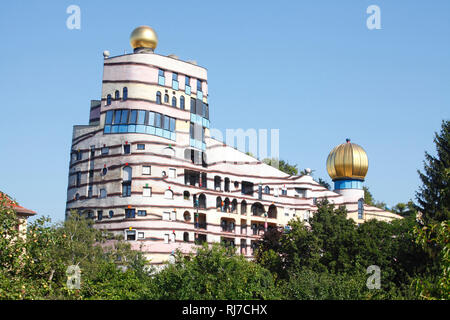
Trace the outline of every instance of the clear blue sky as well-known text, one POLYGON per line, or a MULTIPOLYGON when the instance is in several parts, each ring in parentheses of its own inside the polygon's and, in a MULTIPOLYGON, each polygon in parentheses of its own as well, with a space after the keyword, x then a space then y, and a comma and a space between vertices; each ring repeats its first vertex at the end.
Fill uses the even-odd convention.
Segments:
POLYGON ((184 60, 194 59, 208 69, 211 124, 218 129, 235 128, 280 128, 280 157, 303 168, 309 167, 315 170, 314 176, 329 179, 325 164, 329 151, 348 137, 365 148, 369 157, 369 171, 365 180, 375 198, 391 205, 413 198, 419 184, 417 169, 421 169, 425 150, 434 153, 433 135, 440 127, 441 119, 449 119, 450 91, 450 1, 383 1, 379 0, 327 1, 131 1, 2 1, 0 5, 0 80, 2 112, 0 119, 0 189, 14 197, 22 205, 58 221, 64 218, 72 125, 88 123, 90 99, 100 99, 103 60, 102 51, 109 50, 112 56, 130 52, 129 35, 137 25, 151 25, 159 35, 158 54, 174 53, 184 60), (66 29, 67 8, 71 3, 81 7, 81 30, 66 29), (366 8, 373 3, 381 8, 381 30, 368 30, 366 8))

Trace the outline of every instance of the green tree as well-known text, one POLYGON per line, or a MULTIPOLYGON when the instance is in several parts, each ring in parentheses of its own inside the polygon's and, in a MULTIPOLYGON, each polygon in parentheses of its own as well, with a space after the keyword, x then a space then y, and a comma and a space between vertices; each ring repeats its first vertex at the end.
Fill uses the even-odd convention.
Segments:
POLYGON ((418 202, 418 209, 422 212, 425 225, 429 222, 440 222, 450 219, 450 129, 450 121, 443 119, 440 133, 435 133, 434 143, 436 147, 437 155, 433 156, 425 151, 424 172, 418 171, 419 176, 423 184, 416 193, 416 198, 418 202))
POLYGON ((274 283, 273 277, 270 272, 254 262, 248 261, 241 255, 236 255, 230 250, 218 244, 214 244, 210 249, 206 245, 199 247, 195 255, 183 256, 180 252, 176 252, 176 259, 173 264, 169 264, 154 276, 153 281, 154 285, 153 289, 157 294, 158 299, 236 299, 273 299, 279 297, 274 283))

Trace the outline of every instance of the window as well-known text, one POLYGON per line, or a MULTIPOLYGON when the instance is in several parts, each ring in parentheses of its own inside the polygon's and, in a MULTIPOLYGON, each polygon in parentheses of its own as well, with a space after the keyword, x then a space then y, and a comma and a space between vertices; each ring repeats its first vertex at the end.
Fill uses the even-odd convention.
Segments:
POLYGON ((183 196, 184 200, 189 200, 190 199, 190 195, 189 191, 184 191, 183 196))
POLYGON ((230 192, 230 180, 229 178, 225 178, 224 183, 224 191, 226 192, 230 192))
POLYGON ((165 191, 164 196, 165 199, 173 199, 173 192, 169 189, 165 191))
POLYGON ((242 181, 241 186, 241 190, 242 194, 249 195, 253 195, 253 190, 254 184, 250 182, 244 181, 242 181))
POLYGON ((105 166, 102 170, 102 175, 105 176, 107 174, 108 170, 105 166))
POLYGON ((162 220, 170 220, 170 212, 163 212, 162 220))
POLYGON ((189 76, 185 76, 185 93, 188 95, 192 94, 191 93, 190 81, 190 77, 189 76))
POLYGON ((134 230, 126 230, 126 240, 131 241, 137 240, 136 239, 136 231, 134 230))
POLYGON ((106 198, 107 196, 107 194, 106 189, 102 188, 101 190, 100 188, 100 198, 106 198))
POLYGON ((198 79, 197 80, 197 91, 202 91, 202 81, 198 79))
POLYGON ((175 233, 171 233, 170 236, 170 242, 172 242, 172 243, 176 241, 176 237, 175 233))
POLYGON ((174 72, 172 74, 172 87, 174 90, 178 90, 179 89, 178 80, 178 74, 174 72))
POLYGON ((169 129, 170 132, 175 132, 175 127, 176 121, 175 123, 175 118, 170 118, 169 129))
POLYGON ((107 111, 106 115, 105 124, 112 124, 113 116, 113 111, 111 110, 109 111, 107 111))
POLYGON ((180 99, 180 108, 181 110, 185 110, 185 100, 184 96, 181 96, 180 99))
POLYGON ((92 198, 92 186, 89 186, 88 189, 88 196, 86 197, 91 198, 92 198))
POLYGON ((82 152, 78 150, 76 153, 76 160, 82 160, 82 152))
POLYGON ((103 216, 103 211, 102 210, 98 210, 97 213, 97 218, 100 222, 102 220, 103 216))
POLYGON ((128 91, 127 87, 124 87, 123 90, 123 96, 122 98, 124 101, 127 100, 128 96, 128 91))
POLYGON ((137 110, 131 110, 130 114, 130 118, 128 122, 130 124, 136 124, 137 120, 137 110))
POLYGON ((171 213, 171 217, 169 218, 173 221, 176 221, 177 220, 176 215, 176 211, 172 211, 171 213))
POLYGON ((281 195, 286 196, 287 196, 287 189, 282 189, 281 191, 281 195))
POLYGON ((158 91, 156 95, 156 102, 157 104, 161 104, 161 92, 158 91))
POLYGON ((144 239, 144 232, 138 232, 138 239, 144 239))
POLYGON ((109 148, 107 147, 102 147, 101 152, 102 155, 106 155, 109 154, 109 148))
POLYGON ((142 174, 145 175, 151 175, 151 166, 143 166, 142 169, 142 174))
POLYGON ((145 150, 145 144, 137 144, 137 150, 145 150))
POLYGON ((175 179, 176 177, 176 169, 170 168, 169 169, 169 178, 175 179))
POLYGON ((143 190, 143 196, 146 197, 151 197, 152 195, 152 191, 151 187, 144 187, 143 190))
POLYGON ((183 241, 185 242, 189 242, 189 233, 188 232, 184 232, 183 235, 183 241))
POLYGON ((145 210, 138 210, 138 216, 146 216, 147 215, 147 211, 145 210))
POLYGON ((167 244, 169 243, 169 234, 164 234, 164 243, 167 244))
POLYGON ((361 197, 358 201, 358 219, 363 219, 364 207, 364 199, 362 198, 361 197))
POLYGON ((125 209, 125 217, 128 218, 135 218, 135 209, 125 209))
POLYGON ((112 218, 114 216, 114 212, 115 211, 111 210, 109 212, 109 218, 112 218))
POLYGON ((170 95, 166 94, 164 96, 164 103, 169 103, 169 96, 170 95))
POLYGON ((122 196, 125 197, 130 197, 131 195, 131 181, 127 181, 122 183, 122 196))
POLYGON ((107 97, 106 101, 106 105, 111 105, 112 98, 110 94, 108 94, 107 97))
POLYGON ((131 144, 126 144, 123 146, 124 152, 124 154, 130 154, 130 148, 131 150, 130 145, 131 144))
POLYGON ((115 92, 115 100, 119 100, 120 98, 120 93, 117 89, 115 92))
POLYGON ((80 187, 81 181, 81 172, 77 172, 76 175, 76 187, 80 187))
POLYGON ((164 70, 160 69, 159 68, 158 75, 158 84, 164 86, 165 84, 165 75, 164 70))
POLYGON ((194 114, 196 113, 196 102, 195 98, 191 98, 190 101, 190 112, 194 114))
POLYGON ((80 196, 79 193, 76 193, 75 198, 75 200, 79 200, 80 196))
POLYGON ((173 97, 172 98, 172 107, 176 107, 177 105, 177 100, 175 96, 173 97))
POLYGON ((265 194, 270 194, 270 187, 269 186, 265 186, 264 191, 265 194))

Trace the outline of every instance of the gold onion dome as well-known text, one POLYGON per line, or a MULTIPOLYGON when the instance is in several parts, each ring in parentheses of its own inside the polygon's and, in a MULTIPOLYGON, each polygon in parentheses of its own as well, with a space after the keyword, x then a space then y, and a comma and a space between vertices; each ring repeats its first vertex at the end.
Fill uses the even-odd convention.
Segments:
POLYGON ((158 38, 156 33, 151 27, 145 26, 140 26, 133 30, 133 31, 130 36, 130 43, 133 48, 133 49, 142 48, 149 48, 153 50, 157 47, 158 42, 158 38))
POLYGON ((336 146, 330 153, 327 159, 327 170, 332 180, 349 179, 353 179, 364 180, 368 170, 368 158, 366 153, 362 147, 354 143, 350 143, 350 139, 346 139, 346 143, 336 146))

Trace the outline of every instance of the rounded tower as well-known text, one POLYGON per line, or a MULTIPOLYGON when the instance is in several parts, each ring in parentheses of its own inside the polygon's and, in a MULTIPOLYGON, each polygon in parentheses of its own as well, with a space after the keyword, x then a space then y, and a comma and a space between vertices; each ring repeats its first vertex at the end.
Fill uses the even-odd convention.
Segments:
POLYGON ((346 143, 340 144, 333 149, 328 156, 327 161, 327 171, 334 183, 335 192, 342 194, 348 201, 357 201, 362 198, 364 198, 364 192, 362 186, 363 182, 368 170, 368 158, 366 153, 362 147, 357 144, 350 142, 350 139, 346 139, 346 143))

